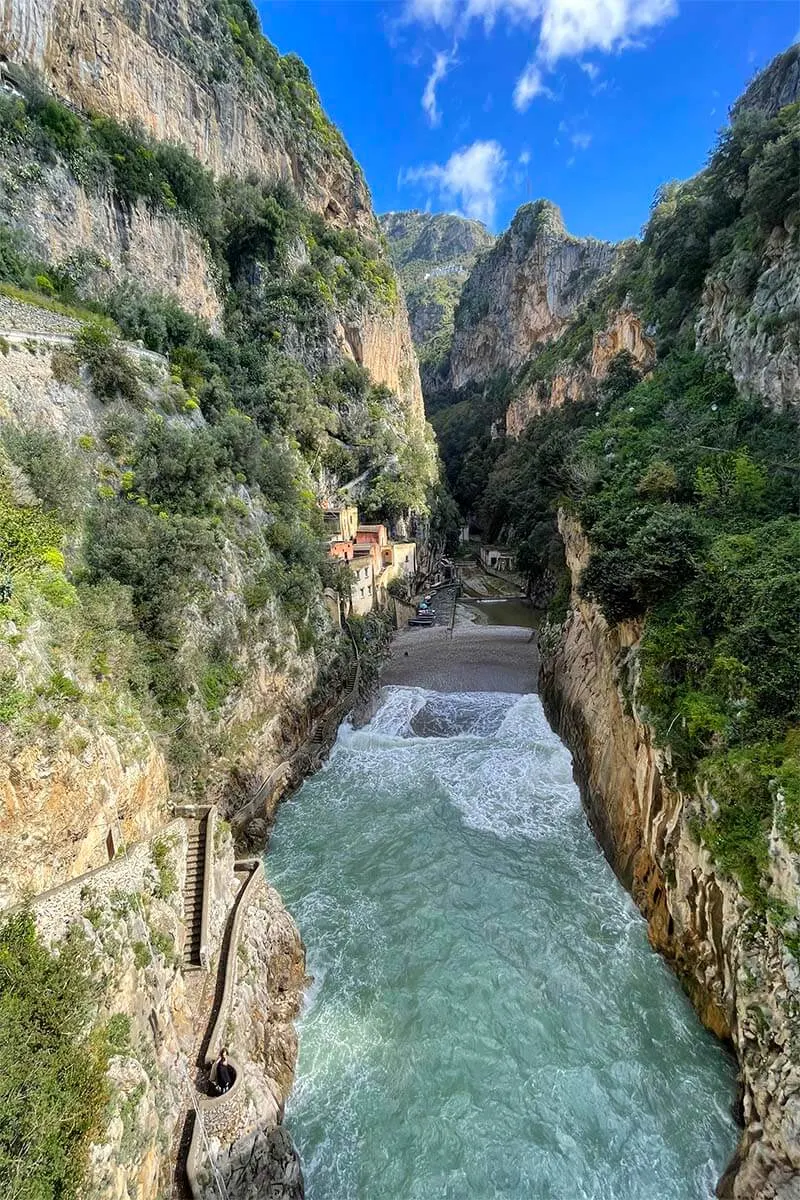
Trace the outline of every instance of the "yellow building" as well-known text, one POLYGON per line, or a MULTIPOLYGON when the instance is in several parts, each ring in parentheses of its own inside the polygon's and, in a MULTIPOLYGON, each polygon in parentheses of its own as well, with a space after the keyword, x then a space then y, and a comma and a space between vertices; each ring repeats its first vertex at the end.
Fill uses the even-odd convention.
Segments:
POLYGON ((349 568, 351 579, 351 593, 348 614, 363 616, 377 608, 386 608, 389 603, 388 587, 395 579, 412 580, 416 572, 416 543, 411 541, 391 542, 384 524, 359 524, 357 506, 328 504, 322 506, 329 556, 342 561, 349 568))
POLYGON ((379 606, 384 607, 388 604, 389 599, 388 592, 389 585, 395 580, 399 579, 412 580, 416 572, 416 542, 391 542, 381 547, 382 567, 375 580, 376 600, 379 606))
POLYGON ((355 539, 358 528, 358 508, 352 505, 330 506, 323 505, 323 519, 327 536, 333 541, 347 542, 355 539))

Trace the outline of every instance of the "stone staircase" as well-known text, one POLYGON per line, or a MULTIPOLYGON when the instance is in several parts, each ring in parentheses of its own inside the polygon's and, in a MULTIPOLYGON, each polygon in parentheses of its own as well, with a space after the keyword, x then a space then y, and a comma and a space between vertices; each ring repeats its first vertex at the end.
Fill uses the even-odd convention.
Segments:
POLYGON ((187 820, 188 843, 186 865, 186 879, 184 889, 184 917, 187 932, 183 958, 184 968, 199 968, 203 965, 201 961, 201 954, 203 899, 208 818, 204 818, 187 820))
POLYGON ((306 749, 310 761, 314 766, 318 765, 333 741, 339 726, 358 701, 360 684, 360 661, 356 660, 351 667, 342 698, 322 719, 314 729, 313 736, 306 749))

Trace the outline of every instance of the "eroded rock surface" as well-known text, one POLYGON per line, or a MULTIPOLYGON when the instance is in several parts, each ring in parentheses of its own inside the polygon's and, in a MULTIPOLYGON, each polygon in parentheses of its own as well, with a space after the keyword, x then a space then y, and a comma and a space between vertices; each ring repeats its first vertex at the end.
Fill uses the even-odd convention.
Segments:
MULTIPOLYGON (((300 1159, 289 1134, 283 1127, 277 1126, 255 1130, 236 1144, 217 1160, 218 1178, 222 1180, 229 1200, 303 1200, 305 1193, 300 1159)), ((204 1200, 218 1200, 217 1181, 209 1179, 204 1185, 203 1194, 204 1200)))
POLYGON ((34 67, 51 83, 58 95, 85 110, 93 110, 124 122, 137 122, 160 139, 182 143, 217 174, 254 172, 267 178, 293 183, 306 204, 341 224, 356 225, 371 232, 376 226, 362 173, 315 100, 307 100, 315 129, 293 116, 287 103, 289 76, 307 84, 308 74, 299 59, 284 60, 273 50, 265 72, 247 64, 250 29, 238 32, 215 4, 192 5, 177 0, 137 3, 89 1, 76 6, 69 0, 11 0, 5 6, 0 48, 8 58, 34 67))
MULTIPOLYGON (((753 910, 733 881, 720 875, 710 856, 691 833, 692 819, 702 814, 703 796, 683 793, 673 786, 668 752, 654 746, 650 729, 635 709, 639 624, 631 621, 611 628, 595 605, 579 598, 574 587, 588 559, 588 543, 579 526, 562 513, 560 526, 573 583, 570 609, 563 627, 542 637, 541 692, 550 717, 570 748, 591 826, 619 876, 648 920, 651 941, 675 966, 704 1023, 721 1037, 730 1038, 740 1065, 745 1126, 736 1160, 720 1185, 720 1195, 735 1200, 795 1200, 800 1194, 800 970, 771 922, 753 910)), ((797 907, 796 857, 774 832, 772 848, 781 899, 797 907)))
POLYGON ((742 392, 754 394, 774 409, 800 404, 800 222, 795 222, 788 228, 776 228, 770 236, 752 296, 747 305, 743 305, 739 288, 730 273, 736 270, 735 262, 712 273, 707 280, 696 325, 698 346, 722 348, 738 387, 742 392))
POLYGON ((616 252, 614 245, 594 239, 574 237, 566 232, 559 210, 552 203, 542 200, 520 207, 508 231, 475 266, 463 290, 456 316, 451 356, 451 385, 457 389, 472 381, 481 382, 502 371, 514 372, 530 357, 535 346, 558 337, 596 281, 612 267, 616 252))

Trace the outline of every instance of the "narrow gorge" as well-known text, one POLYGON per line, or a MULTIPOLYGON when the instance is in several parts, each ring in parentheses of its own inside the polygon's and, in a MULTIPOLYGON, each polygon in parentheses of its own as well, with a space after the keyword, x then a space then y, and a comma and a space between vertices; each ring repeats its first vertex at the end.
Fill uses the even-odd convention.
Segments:
MULTIPOLYGON (((800 400, 800 53, 787 50, 749 85, 699 175, 661 188, 641 238, 619 243, 571 235, 554 200, 524 203, 502 234, 457 213, 376 212, 361 166, 324 110, 305 63, 268 41, 251 1, 7 0, 0 21, 0 802, 0 1191, 11 1200, 401 1200, 428 1197, 578 1200, 793 1200, 800 1195, 800 883, 798 404, 800 400)), ((448 192, 439 167, 416 171, 448 192)))
POLYGON ((547 611, 539 633, 544 710, 571 751, 589 822, 612 866, 648 921, 650 943, 670 961, 705 1025, 734 1049, 738 1060, 744 1133, 715 1194, 740 1198, 795 1197, 800 1189, 798 1127, 798 709, 800 578, 798 574, 798 299, 800 54, 796 46, 779 56, 739 99, 706 168, 690 181, 661 189, 641 241, 616 246, 570 236, 551 201, 527 204, 468 276, 456 308, 446 367, 427 400, 454 496, 473 530, 511 560, 531 599, 547 611))

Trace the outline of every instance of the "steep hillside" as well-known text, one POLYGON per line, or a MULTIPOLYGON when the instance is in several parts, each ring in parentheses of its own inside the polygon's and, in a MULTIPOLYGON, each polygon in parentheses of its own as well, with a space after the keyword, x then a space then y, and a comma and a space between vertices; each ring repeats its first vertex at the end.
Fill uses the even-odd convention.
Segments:
POLYGON ((281 56, 261 34, 257 12, 249 0, 213 0, 200 6, 168 0, 164 3, 87 2, 77 6, 66 0, 43 4, 33 0, 12 0, 5 6, 0 45, 12 82, 16 77, 16 63, 39 73, 56 95, 83 111, 138 125, 158 140, 180 143, 217 175, 255 173, 268 181, 292 183, 305 205, 342 224, 375 235, 375 222, 364 177, 341 136, 325 115, 304 63, 294 55, 281 56))
POLYGON ((412 333, 419 357, 425 393, 432 391, 446 374, 455 310, 464 284, 477 258, 492 246, 494 238, 481 223, 446 213, 432 214, 415 211, 383 214, 379 220, 386 237, 391 257, 400 277, 407 300, 412 333))
POLYGON ((455 390, 471 383, 482 383, 501 371, 515 371, 534 354, 537 347, 561 334, 597 280, 613 266, 616 248, 599 240, 575 238, 566 231, 560 211, 548 201, 542 200, 520 207, 507 231, 475 267, 463 289, 456 313, 450 365, 450 386, 455 390))
MULTIPOLYGON (((390 523, 426 517, 436 472, 407 317, 360 171, 321 109, 303 64, 278 54, 260 35, 255 9, 237 0, 197 8, 171 0, 156 6, 11 3, 3 27, 0 108, 0 794, 3 798, 0 905, 6 908, 54 886, 58 920, 69 905, 68 946, 78 945, 74 1013, 58 1006, 56 948, 66 927, 43 924, 0 929, 4 974, 3 1038, 24 1036, 8 1015, 36 1002, 13 950, 16 938, 48 986, 40 1011, 49 1039, 37 1076, 28 1080, 33 1126, 18 1106, 0 1134, 0 1191, 14 1197, 57 1194, 151 1200, 166 1191, 199 1035, 205 992, 180 967, 193 911, 183 906, 181 846, 174 865, 159 840, 175 806, 213 804, 232 819, 309 737, 313 725, 353 684, 357 649, 368 677, 387 630, 380 614, 352 621, 350 638, 329 617, 347 597, 350 576, 325 558, 320 502, 347 491, 365 517, 390 523), (87 1099, 78 1119, 65 1101, 62 1138, 57 1098, 69 1071, 87 1074, 87 1099), (127 878, 129 849, 160 865, 153 878, 127 878), (120 1049, 104 1033, 109 1018, 132 1035, 120 1049), (133 899, 108 877, 119 868, 133 899), (32 1146, 23 1172, 18 1145, 32 1146)), ((241 1120, 275 1123, 296 1052, 289 1037, 279 1089, 256 1072, 241 1120)), ((223 927, 239 886, 228 835, 213 945, 221 953, 223 927)), ((285 964, 265 952, 263 972, 277 989, 285 964)), ((251 1016, 266 1012, 256 982, 251 1016)))
POLYGON ((789 1200, 797 1194, 800 1166, 796 1134, 800 1088, 800 943, 800 757, 798 750, 800 554, 798 426, 800 244, 798 48, 792 49, 753 82, 701 174, 661 190, 641 242, 622 246, 571 313, 558 309, 558 287, 544 258, 531 275, 524 253, 512 259, 480 306, 488 271, 504 240, 478 267, 464 289, 453 348, 454 380, 470 379, 436 417, 457 498, 477 515, 488 538, 509 540, 536 596, 550 599, 549 619, 540 637, 543 694, 554 722, 571 746, 591 823, 615 868, 648 919, 652 942, 673 961, 701 1016, 716 1033, 730 1039, 740 1062, 745 1127, 739 1150, 717 1193, 738 1200, 789 1200), (500 289, 535 312, 536 340, 521 336, 513 302, 505 328, 494 298, 500 289), (514 442, 488 429, 504 415, 514 442), (463 348, 458 334, 467 307, 463 348))
MULTIPOLYGON (((280 624, 271 608, 283 596, 307 650, 323 632, 314 494, 330 496, 351 479, 365 514, 391 519, 425 510, 434 457, 425 432, 417 370, 395 278, 378 242, 311 212, 287 186, 257 177, 216 179, 181 147, 154 140, 109 118, 81 115, 17 73, 25 92, 0 99, 1 170, 9 185, 0 204, 0 274, 5 280, 0 305, 7 506, 51 513, 38 559, 66 538, 65 582, 122 585, 120 604, 133 602, 136 635, 143 637, 146 682, 141 696, 181 729, 182 787, 199 768, 220 703, 202 704, 202 672, 220 670, 228 681, 224 693, 245 691, 252 669, 242 659, 258 609, 281 641, 280 624), (120 333, 160 357, 143 358, 117 341, 120 333), (171 589, 162 588, 157 564, 172 560, 171 589), (177 647, 168 670, 159 661, 165 644, 177 647), (258 604, 243 602, 263 573, 258 604), (189 704, 196 717, 188 724, 173 717, 189 704), (201 575, 210 608, 196 607, 201 575), (50 468, 63 470, 63 482, 53 491, 50 468)), ((37 628, 36 661, 45 665, 47 619, 32 621, 33 594, 15 585, 9 601, 18 625, 37 628)), ((9 545, 7 571, 40 584, 39 562, 16 565, 9 545)), ((62 671, 77 678, 85 667, 61 649, 62 671)), ((76 866, 88 865, 77 837, 72 843, 76 866)), ((19 738, 30 741, 28 699, 19 738)), ((246 753, 253 765, 262 752, 255 737, 246 753)), ((41 685, 31 677, 24 696, 41 685)), ((109 690, 127 689, 125 676, 109 690)), ((13 657, 24 660, 24 639, 13 657)))

